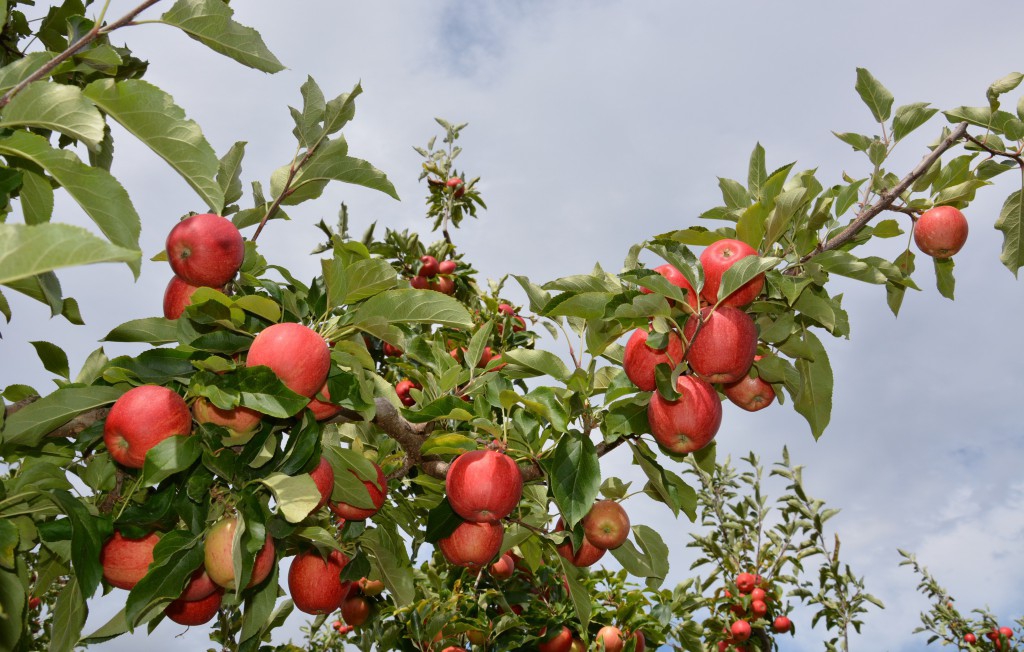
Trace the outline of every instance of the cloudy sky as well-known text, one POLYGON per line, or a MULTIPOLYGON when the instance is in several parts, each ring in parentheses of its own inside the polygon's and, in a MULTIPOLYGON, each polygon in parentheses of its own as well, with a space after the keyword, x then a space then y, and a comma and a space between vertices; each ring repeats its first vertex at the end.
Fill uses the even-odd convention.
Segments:
MULTIPOLYGON (((745 179, 748 154, 758 141, 766 148, 770 168, 797 160, 797 169, 816 168, 827 186, 843 172, 865 176, 865 161, 829 133, 833 130, 872 133, 871 116, 854 91, 855 67, 867 67, 902 103, 928 101, 941 108, 983 103, 988 83, 1023 66, 1018 42, 997 30, 1024 20, 1020 0, 990 0, 972 14, 959 2, 685 2, 347 2, 233 2, 237 19, 258 29, 289 70, 272 76, 239 67, 166 27, 146 25, 116 34, 152 63, 147 79, 173 94, 221 154, 236 140, 248 141, 243 181, 266 180, 294 151, 287 105, 299 105, 299 85, 311 74, 330 96, 363 84, 356 120, 345 129, 352 151, 388 173, 403 201, 354 187, 333 188, 317 203, 291 212, 294 224, 273 223, 260 245, 267 257, 309 278, 320 266, 308 253, 318 240, 315 221, 333 219, 342 200, 348 203, 356 233, 374 220, 396 228, 426 229, 416 146, 437 132, 434 116, 467 123, 459 166, 479 177, 489 210, 456 234, 456 242, 486 279, 521 272, 538 282, 589 270, 595 262, 618 271, 630 244, 667 231, 696 224, 699 213, 720 203, 717 176, 745 179)), ((963 607, 990 605, 1007 625, 1020 608, 1018 585, 1024 578, 1021 462, 1024 458, 1024 430, 1015 412, 1024 389, 1019 331, 1024 315, 1024 289, 997 260, 1002 236, 991 227, 1013 182, 1008 178, 983 191, 968 213, 971 237, 957 260, 957 302, 939 298, 930 268, 919 261, 921 293, 908 294, 898 320, 887 310, 883 289, 850 283, 843 301, 851 316, 852 338, 826 342, 837 379, 832 424, 818 443, 789 405, 750 415, 726 405, 719 452, 737 458, 752 450, 769 464, 788 446, 812 493, 844 511, 832 522, 843 538, 843 556, 888 608, 871 613, 854 650, 921 650, 925 638, 910 635, 927 603, 914 592, 916 577, 898 566, 897 547, 916 551, 963 607)), ((148 263, 135 284, 125 267, 103 266, 61 274, 66 293, 80 299, 86 327, 49 319, 43 307, 7 293, 16 314, 0 340, 0 385, 25 381, 44 391, 53 388, 27 341, 44 339, 65 345, 75 370, 110 328, 128 319, 159 314, 163 288, 171 274, 165 264, 148 263)), ((160 251, 168 228, 185 212, 204 208, 163 162, 121 137, 114 167, 143 217, 144 259, 160 251)), ((938 116, 898 149, 893 170, 909 171, 943 123, 938 116)), ((689 523, 661 529, 672 550, 673 580, 687 576, 689 523)), ((799 637, 783 643, 783 650, 821 650, 822 631, 811 631, 807 614, 796 613, 799 637)), ((203 627, 178 640, 170 622, 159 629, 168 642, 145 641, 154 650, 204 645, 203 627)), ((635 523, 665 523, 665 513, 639 496, 627 503, 635 523)), ((124 597, 116 590, 114 598, 94 604, 87 632, 106 621, 124 597)), ((100 649, 135 650, 141 642, 123 637, 100 649)), ((113 1, 110 16, 118 16, 136 2, 113 1)), ((64 204, 61 221, 81 222, 73 207, 64 204)), ((633 473, 611 459, 607 472, 633 473)), ((876 251, 891 258, 898 244, 876 251)), ((107 344, 108 355, 131 350, 107 344)))

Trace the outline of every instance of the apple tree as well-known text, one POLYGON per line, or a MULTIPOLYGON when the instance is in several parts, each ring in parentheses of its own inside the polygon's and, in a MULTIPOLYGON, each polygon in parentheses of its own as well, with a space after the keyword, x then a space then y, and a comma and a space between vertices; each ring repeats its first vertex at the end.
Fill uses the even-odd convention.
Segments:
MULTIPOLYGON (((830 422, 833 378, 824 336, 849 337, 849 318, 831 284, 837 275, 880 286, 898 314, 921 252, 933 260, 940 294, 954 297, 953 257, 968 233, 962 212, 995 175, 1023 167, 1024 113, 1000 108, 1024 77, 1014 73, 991 84, 984 106, 952 108, 914 169, 900 173, 886 167, 893 149, 940 112, 924 102, 899 105, 882 83, 860 68, 855 87, 873 119, 872 133, 836 134, 866 158, 864 175, 826 182, 790 163, 772 170, 760 144, 751 152, 745 182, 721 179, 722 203, 700 216, 720 225, 657 234, 627 249, 622 271, 592 270, 545 282, 518 273, 483 288, 452 234, 485 207, 479 178, 457 168, 459 125, 439 120, 444 136, 421 147, 429 224, 443 237, 428 244, 415 233, 372 227, 353 238, 345 205, 335 226, 322 222, 321 274, 302 280, 258 248, 263 232, 287 228, 288 207, 319 200, 330 182, 358 184, 398 198, 385 173, 350 153, 342 131, 354 117, 360 86, 330 99, 311 77, 298 91, 294 119, 295 155, 243 193, 243 142, 219 155, 169 94, 143 79, 148 66, 109 36, 143 20, 176 28, 218 53, 266 73, 283 67, 255 30, 238 23, 224 0, 145 1, 119 18, 88 0, 67 0, 30 22, 24 1, 6 2, 0 54, 0 183, 5 211, 0 226, 0 285, 45 303, 55 315, 80 324, 78 303, 62 294, 56 271, 90 263, 123 263, 139 274, 141 221, 127 191, 110 172, 115 135, 139 139, 197 192, 196 212, 176 223, 144 225, 168 233, 169 282, 161 315, 156 306, 109 332, 104 341, 146 344, 141 354, 110 356, 100 347, 73 376, 58 344, 33 343, 59 388, 46 396, 20 383, 5 387, 0 449, 9 472, 0 485, 0 641, 5 649, 34 650, 33 600, 47 596, 49 650, 68 650, 138 629, 211 623, 211 637, 226 650, 259 650, 294 607, 317 616, 311 635, 339 609, 363 648, 423 650, 464 641, 495 650, 639 649, 669 641, 681 649, 773 649, 791 629, 781 605, 786 598, 812 605, 836 636, 825 647, 846 650, 845 634, 873 600, 822 533, 831 511, 809 498, 788 458, 774 471, 792 482, 772 522, 763 504, 756 459, 741 476, 715 458, 714 440, 729 402, 752 411, 788 400, 818 438, 830 422), (630 494, 626 483, 601 466, 604 455, 625 450, 646 481, 639 493, 723 534, 695 539, 709 575, 666 590, 667 544, 656 528, 630 522, 618 503, 630 494), (82 633, 89 602, 100 588, 124 592, 125 609, 98 631, 82 633), (53 220, 54 195, 67 192, 103 235, 53 220), (908 246, 894 261, 869 254, 875 238, 905 237, 908 246), (800 577, 808 555, 821 561, 817 586, 800 577), (607 546, 623 571, 586 570, 607 553, 607 546), (542 347, 566 346, 566 358, 542 347), (697 623, 692 608, 711 613, 697 623), (278 563, 292 557, 286 578, 278 563)), ((1001 260, 1014 275, 1021 265, 1022 190, 1009 195, 995 226, 1006 234, 1001 260)), ((0 310, 9 321, 12 309, 0 293, 0 310)))

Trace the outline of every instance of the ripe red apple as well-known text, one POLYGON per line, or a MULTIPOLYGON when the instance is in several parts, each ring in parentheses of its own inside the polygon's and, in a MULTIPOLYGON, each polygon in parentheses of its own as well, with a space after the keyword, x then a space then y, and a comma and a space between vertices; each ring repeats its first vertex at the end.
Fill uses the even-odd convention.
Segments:
POLYGON ((641 630, 635 630, 629 638, 635 640, 635 652, 645 652, 646 644, 646 640, 644 635, 641 630))
POLYGON ((965 634, 963 639, 965 643, 972 644, 972 645, 977 642, 977 638, 975 634, 971 633, 965 634))
POLYGON ((503 453, 492 450, 475 450, 460 455, 451 463, 446 476, 446 494, 452 509, 464 519, 474 522, 496 521, 509 515, 520 501, 522 493, 522 476, 514 460, 503 453))
POLYGON ((131 468, 143 468, 146 453, 154 446, 171 436, 190 435, 192 427, 192 416, 185 401, 171 389, 156 385, 143 385, 131 389, 117 399, 107 416, 104 427, 104 440, 112 458, 121 465, 131 468))
POLYGON ((515 563, 512 557, 508 554, 503 554, 499 560, 490 566, 490 573, 495 579, 502 580, 506 580, 512 577, 515 569, 515 563))
MULTIPOLYGON (((709 303, 716 304, 722 277, 727 270, 740 259, 757 254, 756 250, 744 242, 732 239, 724 239, 707 246, 699 258, 706 278, 700 295, 709 303)), ((764 284, 764 275, 762 272, 743 285, 722 301, 722 305, 738 307, 745 307, 760 295, 764 284)))
MULTIPOLYGON (((526 328, 526 323, 524 319, 516 313, 513 307, 509 304, 505 303, 498 304, 498 311, 510 317, 512 317, 515 322, 512 327, 513 332, 523 332, 526 328)), ((504 325, 498 324, 498 332, 501 333, 504 325)))
POLYGON ((33 596, 29 599, 28 604, 29 610, 34 611, 40 609, 42 602, 41 598, 33 596))
POLYGON ((788 617, 784 616, 779 616, 775 618, 773 624, 773 628, 776 633, 785 633, 789 631, 792 625, 791 621, 788 617))
POLYGON ((350 583, 340 580, 340 574, 349 561, 348 557, 339 551, 332 551, 326 561, 315 549, 297 554, 291 564, 288 575, 288 590, 297 609, 309 614, 325 614, 333 612, 341 606, 351 587, 350 583))
POLYGON ((730 306, 721 306, 716 309, 709 307, 701 310, 699 319, 695 316, 691 317, 684 328, 684 336, 690 345, 687 355, 687 361, 695 372, 710 383, 732 383, 740 380, 748 373, 757 350, 757 329, 752 318, 741 310, 730 306))
POLYGON ((439 263, 435 257, 429 255, 425 255, 420 258, 421 264, 419 274, 421 276, 428 279, 432 278, 438 274, 439 270, 439 263))
POLYGON ((767 612, 767 604, 763 600, 755 599, 751 601, 751 614, 756 618, 761 618, 765 616, 767 612))
POLYGON ((919 249, 924 253, 935 258, 942 259, 950 258, 962 248, 966 241, 968 234, 968 223, 964 215, 956 208, 949 206, 938 206, 924 212, 917 220, 914 226, 914 240, 919 249))
POLYGON ((428 289, 430 282, 427 278, 423 276, 418 275, 410 278, 410 284, 412 288, 417 289, 428 289))
POLYGON ((170 265, 175 274, 191 285, 215 287, 223 286, 233 278, 241 266, 244 256, 244 242, 239 231, 230 220, 215 214, 200 214, 186 218, 173 227, 166 240, 166 249, 170 265))
POLYGON ((439 263, 439 273, 445 275, 450 275, 454 273, 457 269, 457 265, 456 261, 452 260, 446 260, 439 263))
POLYGON ((346 598, 341 605, 341 611, 342 617, 346 623, 354 627, 362 626, 370 618, 372 604, 367 598, 360 595, 357 595, 346 598))
POLYGON ((334 471, 327 458, 321 457, 317 467, 310 473, 311 478, 313 479, 321 495, 321 499, 314 511, 318 510, 328 502, 333 491, 334 485, 334 471))
MULTIPOLYGON (((571 537, 566 537, 561 544, 557 545, 556 550, 561 556, 577 567, 588 567, 592 565, 602 558, 606 550, 598 547, 594 545, 584 536, 579 549, 574 551, 571 537)), ((560 517, 556 524, 554 532, 564 531, 565 527, 564 520, 560 517)))
MULTIPOLYGON (((238 516, 225 516, 211 527, 204 542, 204 567, 210 578, 217 584, 228 589, 235 589, 233 556, 235 532, 238 524, 238 516)), ((269 576, 276 562, 276 550, 273 538, 268 533, 265 542, 255 558, 247 588, 260 584, 269 576)))
POLYGON ((458 177, 451 177, 446 183, 446 187, 453 190, 453 195, 455 198, 459 198, 463 196, 465 190, 464 181, 458 177))
POLYGON ((594 639, 597 643, 600 651, 602 642, 605 652, 622 652, 625 642, 621 630, 617 627, 609 625, 601 628, 594 639))
POLYGON ((173 622, 186 626, 195 626, 204 624, 212 620, 217 613, 221 604, 224 592, 224 588, 216 587, 214 591, 205 597, 197 600, 190 601, 179 598, 171 602, 165 609, 165 613, 173 622))
POLYGON ((130 591, 146 574, 149 566, 154 560, 153 550, 160 538, 157 533, 152 532, 138 539, 125 538, 117 531, 103 544, 100 554, 100 561, 103 571, 103 577, 110 585, 130 591))
POLYGON ((503 526, 498 522, 471 522, 467 521, 462 523, 447 537, 439 540, 438 545, 443 555, 449 563, 476 570, 488 564, 500 550, 503 534, 503 526))
POLYGON ((571 652, 573 637, 572 632, 567 626, 562 626, 560 630, 550 636, 546 636, 546 628, 539 633, 542 641, 538 643, 537 648, 539 652, 571 652))
POLYGON ((330 402, 330 395, 326 382, 317 395, 323 395, 324 400, 315 397, 311 399, 306 407, 313 412, 314 416, 317 421, 324 421, 338 415, 342 410, 341 406, 330 402))
MULTIPOLYGON (((723 386, 723 392, 732 403, 749 412, 755 412, 770 406, 774 401, 776 396, 773 386, 759 377, 750 377, 749 374, 737 381, 723 386)), ((761 356, 755 356, 755 361, 759 360, 761 356)))
POLYGON ((249 350, 246 360, 247 367, 268 366, 289 389, 301 395, 312 398, 324 385, 327 379, 331 362, 329 347, 323 337, 303 324, 293 323, 278 323, 270 326, 257 334, 249 350))
POLYGON ((421 388, 418 384, 408 379, 403 379, 396 384, 395 389, 400 402, 407 407, 412 407, 415 403, 415 398, 411 396, 410 391, 414 388, 421 388))
MULTIPOLYGON (((699 307, 699 298, 697 293, 679 270, 671 264, 665 264, 653 269, 667 279, 672 284, 684 290, 687 299, 687 303, 695 310, 699 307)), ((651 294, 652 290, 642 286, 639 291, 644 294, 651 294)))
POLYGON ((1009 627, 1003 626, 998 629, 999 635, 1008 639, 1013 637, 1013 630, 1009 627))
POLYGON ((644 391, 652 391, 656 389, 655 369, 656 365, 664 363, 672 367, 682 362, 684 347, 681 339, 677 333, 671 332, 668 339, 668 345, 661 349, 652 349, 646 344, 649 333, 646 329, 638 329, 633 332, 626 345, 623 360, 623 368, 628 378, 640 389, 644 391))
POLYGON ((239 436, 251 433, 259 426, 263 415, 258 411, 241 406, 225 410, 218 407, 205 398, 199 398, 193 403, 192 410, 193 416, 198 423, 209 423, 221 426, 231 431, 234 435, 239 436))
POLYGON ((402 355, 403 351, 397 347, 387 342, 383 342, 383 351, 386 357, 398 357, 402 355))
POLYGON ((617 548, 627 539, 630 529, 630 521, 627 513, 618 502, 607 500, 596 501, 582 522, 586 539, 596 547, 604 549, 612 549, 617 548))
POLYGON ((758 600, 763 601, 767 603, 769 599, 767 594, 764 589, 760 588, 754 588, 750 594, 751 600, 758 600))
POLYGON ((176 319, 180 317, 186 307, 191 304, 191 295, 201 286, 189 284, 177 276, 173 276, 166 287, 163 300, 163 311, 165 319, 176 319))
MULTIPOLYGON (((362 521, 376 514, 384 503, 388 488, 386 476, 378 465, 373 464, 377 474, 376 485, 371 481, 363 481, 373 504, 373 508, 360 508, 344 502, 329 503, 330 509, 337 515, 347 520, 362 521)), ((354 475, 354 471, 348 470, 354 475)))
POLYGON ((750 594, 754 589, 756 585, 756 581, 755 576, 749 573, 739 573, 736 577, 735 582, 738 590, 743 594, 750 594))
POLYGON ((220 588, 211 579, 203 566, 199 566, 192 574, 178 599, 185 601, 193 601, 200 600, 207 597, 220 588))
POLYGON ((733 639, 739 642, 744 642, 749 639, 752 629, 749 623, 744 620, 738 620, 731 624, 731 632, 733 639))
POLYGON ((662 447, 673 453, 683 454, 699 450, 708 444, 715 436, 721 424, 722 408, 717 393, 711 385, 699 378, 687 375, 678 377, 676 389, 681 395, 677 401, 668 401, 657 392, 652 395, 648 408, 648 419, 652 434, 662 447))
POLYGON ((450 296, 455 293, 456 288, 454 280, 448 276, 439 276, 437 282, 437 291, 450 296))

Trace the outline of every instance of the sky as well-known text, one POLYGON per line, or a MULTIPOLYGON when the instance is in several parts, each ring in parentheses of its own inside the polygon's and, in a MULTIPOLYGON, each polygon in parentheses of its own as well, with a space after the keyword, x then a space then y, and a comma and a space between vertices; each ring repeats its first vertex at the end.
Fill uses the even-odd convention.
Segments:
MULTIPOLYGON (((293 223, 273 223, 261 241, 262 254, 308 278, 318 272, 316 221, 333 221, 342 200, 349 206, 354 234, 372 222, 426 232, 419 156, 411 149, 438 133, 434 116, 468 124, 458 165, 479 182, 489 208, 454 235, 456 243, 485 279, 517 272, 540 282, 601 267, 617 272, 632 242, 699 223, 698 214, 721 203, 717 177, 745 178, 750 151, 760 141, 770 169, 794 161, 830 185, 844 172, 864 177, 867 161, 831 135, 832 130, 873 133, 871 115, 854 90, 856 67, 866 67, 890 89, 898 105, 925 100, 940 108, 983 104, 985 89, 994 79, 1023 68, 1018 44, 991 27, 1021 24, 1024 6, 1015 0, 992 0, 970 15, 959 2, 919 2, 627 2, 355 2, 233 3, 237 20, 258 29, 288 70, 272 76, 243 68, 167 27, 143 24, 114 35, 152 63, 146 79, 171 93, 221 155, 234 141, 248 141, 242 180, 266 180, 295 151, 287 106, 300 104, 299 87, 311 74, 330 97, 362 83, 356 118, 345 130, 351 152, 387 172, 403 201, 353 186, 330 187, 321 200, 292 210, 293 223)), ((887 608, 870 612, 852 650, 921 650, 925 639, 911 634, 928 602, 914 591, 918 579, 898 562, 897 548, 914 551, 963 607, 990 605, 1007 625, 1019 612, 1019 584, 1024 580, 1023 437, 1015 409, 1024 390, 1019 325, 1024 317, 1024 288, 998 261, 1002 235, 991 227, 1014 180, 1001 178, 967 210, 971 236, 956 260, 956 302, 939 297, 929 265, 918 259, 920 293, 908 293, 898 320, 889 313, 882 288, 840 283, 853 330, 850 340, 826 340, 836 380, 832 423, 818 442, 788 404, 750 415, 726 404, 718 455, 739 458, 752 451, 770 465, 786 445, 795 463, 804 464, 807 491, 843 511, 831 522, 843 541, 842 556, 887 608)), ((122 264, 80 268, 60 275, 66 294, 78 298, 87 325, 75 327, 10 292, 14 321, 0 329, 0 384, 29 383, 46 392, 53 388, 28 341, 43 339, 65 346, 74 372, 110 329, 128 319, 157 315, 170 271, 164 263, 146 263, 137 283, 122 264)), ((187 211, 204 209, 193 193, 161 160, 116 130, 115 172, 142 215, 144 260, 161 251, 168 229, 187 211)), ((666 527, 668 512, 641 496, 626 502, 634 523, 657 525, 671 550, 670 584, 685 578, 693 553, 685 545, 694 526, 683 520, 666 527)), ((899 146, 890 169, 904 173, 918 161, 944 121, 939 115, 899 146)), ((183 635, 168 622, 144 644, 154 651, 206 644, 203 627, 183 635)), ((809 613, 793 615, 800 635, 781 643, 784 651, 822 650, 823 631, 810 629, 809 613)), ((120 607, 120 590, 93 605, 86 631, 94 630, 120 607)), ((606 472, 636 478, 624 457, 604 458, 606 472)), ((121 638, 96 648, 116 652, 138 648, 140 636, 121 638)), ((87 224, 75 207, 58 203, 58 220, 87 224)), ((872 254, 893 257, 902 243, 885 242, 872 254)), ((113 0, 109 15, 115 18, 136 3, 113 0)), ((293 617, 278 642, 296 635, 301 620, 293 617)), ((109 356, 136 349, 106 343, 109 356)), ((524 302, 511 286, 507 297, 524 302)))

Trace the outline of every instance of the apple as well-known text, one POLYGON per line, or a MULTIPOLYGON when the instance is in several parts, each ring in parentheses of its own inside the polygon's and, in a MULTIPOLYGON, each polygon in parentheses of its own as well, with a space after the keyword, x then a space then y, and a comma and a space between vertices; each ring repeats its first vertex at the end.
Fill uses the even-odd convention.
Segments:
POLYGON ((166 251, 170 265, 175 274, 190 284, 199 286, 220 287, 229 282, 239 270, 244 258, 244 242, 239 231, 230 220, 215 214, 192 215, 181 221, 171 229, 166 241, 166 251))
POLYGON ((515 570, 515 563, 512 557, 508 554, 503 554, 499 560, 490 566, 490 573, 495 579, 504 580, 509 579, 513 574, 515 570))
POLYGON ((412 397, 410 393, 411 389, 415 388, 419 389, 421 387, 418 384, 408 379, 403 379, 396 384, 395 389, 399 399, 405 407, 412 407, 415 403, 415 398, 412 397))
MULTIPOLYGON (((704 285, 700 295, 711 304, 718 304, 718 295, 722 277, 727 270, 741 258, 758 254, 750 245, 736 239, 724 239, 707 246, 699 258, 705 275, 704 285)), ((760 295, 764 284, 764 274, 760 273, 721 301, 722 305, 737 307, 745 307, 760 295)))
POLYGON ((745 377, 753 363, 757 348, 758 334, 753 319, 741 310, 730 306, 721 306, 716 309, 710 307, 702 309, 699 317, 691 317, 684 328, 684 337, 690 343, 686 358, 692 370, 710 383, 734 383, 745 377))
POLYGON ((387 342, 383 342, 383 351, 385 356, 390 357, 398 357, 402 355, 403 351, 397 347, 387 342))
POLYGON ((454 273, 457 269, 457 265, 456 261, 452 260, 446 260, 439 263, 439 273, 445 275, 450 275, 454 273))
MULTIPOLYGON (((384 503, 388 489, 387 480, 382 470, 377 464, 372 464, 377 473, 376 484, 372 481, 363 481, 373 504, 373 508, 361 508, 341 501, 328 503, 331 510, 337 515, 347 520, 362 521, 376 514, 384 503)), ((349 472, 356 475, 350 468, 349 472)))
POLYGON ((968 223, 962 212, 952 206, 937 206, 926 211, 916 220, 913 232, 915 243, 922 252, 937 259, 947 259, 958 253, 965 243, 968 235, 968 223))
POLYGON ((438 546, 446 560, 452 564, 478 570, 490 562, 500 550, 503 537, 503 526, 498 522, 475 522, 467 521, 462 523, 448 536, 439 540, 438 546))
POLYGON ((427 278, 423 276, 418 275, 410 278, 410 284, 412 288, 417 289, 428 289, 430 282, 427 278))
POLYGON ((326 458, 322 457, 317 466, 309 475, 314 481, 321 495, 321 500, 313 511, 318 510, 328 502, 333 491, 334 485, 334 472, 332 467, 326 458))
POLYGON ((645 652, 646 644, 646 640, 644 635, 641 630, 635 630, 628 639, 635 639, 634 652, 645 652))
POLYGON ((760 618, 764 617, 767 613, 767 604, 763 600, 755 599, 751 601, 751 614, 756 618, 760 618))
POLYGON ((342 410, 340 405, 330 402, 330 395, 326 382, 317 394, 319 396, 323 396, 324 400, 315 397, 311 399, 306 407, 313 412, 314 416, 317 421, 324 421, 338 415, 342 410))
POLYGON ((574 638, 572 642, 571 652, 586 652, 586 648, 583 642, 579 638, 574 638))
POLYGON ((656 392, 652 395, 648 408, 648 419, 651 433, 663 448, 675 454, 683 454, 699 450, 708 444, 715 436, 721 424, 722 412, 721 403, 714 388, 705 381, 694 376, 687 375, 678 377, 676 388, 681 395, 676 401, 669 401, 656 392))
POLYGON ((437 275, 439 271, 439 263, 435 257, 429 255, 425 255, 420 258, 421 265, 419 271, 419 276, 429 279, 437 275))
MULTIPOLYGON (((755 412, 770 406, 774 401, 776 397, 773 386, 759 377, 750 376, 748 371, 748 374, 736 382, 725 384, 721 390, 732 403, 749 412, 755 412)), ((763 357, 755 355, 755 362, 763 357)))
POLYGON ((288 574, 288 589, 296 608, 308 614, 327 614, 339 609, 349 592, 352 583, 342 581, 339 576, 349 561, 348 557, 339 551, 333 550, 326 560, 315 550, 298 553, 292 562, 288 574))
MULTIPOLYGON (((515 322, 512 326, 512 332, 523 332, 526 328, 526 323, 524 319, 516 313, 515 309, 509 304, 505 303, 501 303, 497 306, 499 312, 512 318, 515 322)), ((503 325, 499 323, 497 327, 499 334, 503 331, 503 325)))
MULTIPOLYGON (((683 274, 677 268, 670 264, 665 264, 653 269, 667 279, 672 284, 684 290, 687 299, 687 303, 696 311, 699 306, 699 298, 697 293, 692 287, 683 274)), ((640 292, 644 294, 651 294, 653 291, 645 287, 641 287, 640 292)))
POLYGON ((1004 626, 999 628, 998 631, 999 635, 1008 639, 1013 637, 1013 630, 1009 627, 1004 626))
POLYGON ((965 643, 974 645, 977 641, 977 638, 975 634, 971 633, 965 634, 963 639, 965 643))
POLYGON ((736 577, 735 582, 738 590, 743 594, 750 594, 754 589, 756 585, 756 581, 755 576, 749 573, 739 573, 736 577))
POLYGON ((453 190, 453 196, 456 198, 462 197, 465 189, 464 182, 460 177, 451 177, 446 183, 446 187, 453 190))
POLYGON ((383 581, 379 580, 370 580, 364 576, 358 582, 358 587, 363 594, 369 596, 376 596, 381 594, 385 588, 383 581))
POLYGON ((191 296, 200 286, 190 284, 177 276, 173 276, 166 287, 163 300, 163 311, 165 319, 176 319, 180 317, 186 307, 191 304, 191 296))
POLYGON ((730 629, 733 639, 739 642, 743 642, 749 639, 752 629, 749 623, 744 620, 737 620, 732 624, 730 629))
MULTIPOLYGON (((235 583, 233 556, 235 535, 238 524, 238 516, 226 516, 213 525, 208 532, 204 542, 204 560, 205 570, 216 584, 228 589, 235 589, 235 583)), ((260 584, 270 575, 276 561, 276 550, 273 538, 268 533, 264 545, 257 554, 253 563, 250 580, 246 588, 260 584)))
MULTIPOLYGON (((579 549, 574 551, 571 537, 566 537, 556 548, 558 553, 564 558, 577 567, 588 567, 599 561, 607 551, 594 545, 584 536, 579 549)), ((554 531, 557 532, 565 530, 564 520, 559 518, 554 531)))
POLYGON ((767 603, 769 601, 769 597, 764 589, 760 588, 754 588, 750 594, 751 600, 759 600, 763 601, 767 603))
POLYGON ((214 591, 205 597, 197 600, 190 601, 179 598, 171 602, 165 609, 165 613, 173 622, 187 626, 195 626, 207 623, 214 618, 220 607, 224 593, 224 588, 216 587, 214 591))
POLYGON ((562 626, 560 630, 556 633, 550 636, 546 636, 546 628, 540 632, 540 636, 543 640, 536 646, 539 652, 571 652, 573 637, 572 632, 567 626, 562 626))
POLYGON ((519 468, 513 459, 503 453, 488 449, 471 451, 459 455, 451 464, 447 472, 445 481, 447 498, 453 510, 467 521, 476 522, 496 521, 509 515, 521 500, 523 482, 519 468))
POLYGON ((100 553, 100 561, 103 577, 110 585, 130 591, 147 573, 148 567, 154 561, 153 550, 159 539, 159 534, 152 532, 138 539, 125 538, 117 531, 103 543, 100 553))
POLYGON ((789 631, 792 625, 791 620, 786 616, 777 616, 773 623, 773 628, 776 633, 785 633, 789 631))
POLYGON ((226 428, 236 436, 240 436, 252 433, 259 425, 263 417, 262 413, 247 407, 239 406, 229 409, 221 409, 205 398, 199 398, 192 404, 192 414, 198 424, 209 423, 226 428))
POLYGON ((193 601, 200 600, 207 597, 221 587, 214 583, 205 570, 205 568, 201 566, 193 572, 178 599, 185 601, 193 601))
POLYGON ((360 595, 357 595, 346 598, 341 605, 341 611, 342 617, 346 623, 354 627, 362 626, 370 618, 372 604, 367 598, 360 595))
POLYGON ((604 652, 622 652, 625 642, 621 630, 617 627, 610 625, 601 627, 595 637, 599 650, 603 648, 604 652))
POLYGON ((112 458, 121 465, 131 468, 143 468, 146 453, 154 446, 169 437, 192 434, 192 416, 184 399, 171 389, 156 385, 142 385, 126 391, 112 406, 106 418, 104 429, 104 440, 112 458))
POLYGON ((452 296, 455 292, 456 288, 454 280, 448 276, 442 276, 438 278, 436 290, 446 295, 452 296))
POLYGON ((640 389, 644 391, 652 391, 656 390, 655 369, 656 365, 664 363, 672 367, 682 362, 684 349, 682 341, 678 334, 674 332, 669 333, 667 348, 654 349, 646 345, 649 333, 646 329, 636 329, 627 342, 623 358, 623 368, 628 378, 640 389))
POLYGON ((287 322, 271 325, 256 335, 247 355, 246 362, 247 367, 268 366, 288 388, 300 395, 312 398, 325 384, 330 368, 331 360, 329 347, 323 337, 303 324, 287 322))
POLYGON ((630 529, 630 521, 628 515, 619 503, 609 500, 598 500, 592 507, 582 521, 586 539, 596 547, 604 549, 612 549, 617 548, 627 539, 630 529))

